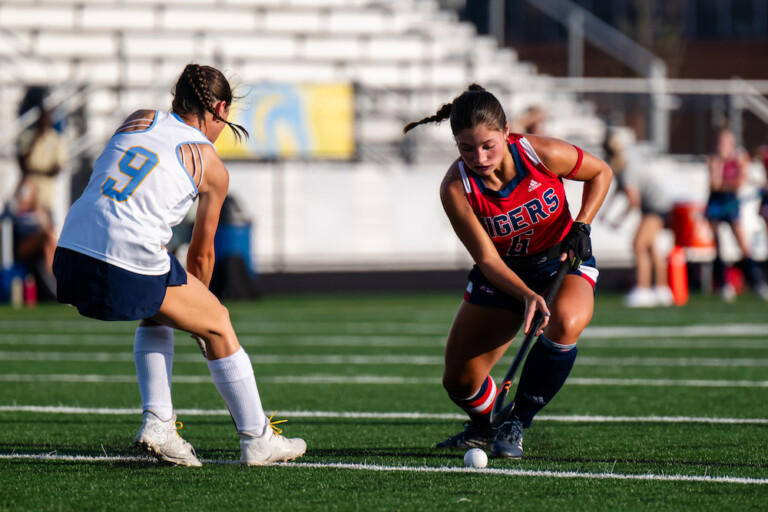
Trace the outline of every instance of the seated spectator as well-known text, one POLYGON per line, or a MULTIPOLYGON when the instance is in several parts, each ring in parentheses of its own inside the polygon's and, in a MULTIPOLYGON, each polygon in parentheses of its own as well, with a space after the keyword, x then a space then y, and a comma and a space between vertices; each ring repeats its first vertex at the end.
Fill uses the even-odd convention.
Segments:
POLYGON ((38 204, 50 212, 55 211, 55 180, 68 158, 66 141, 62 135, 54 128, 51 115, 48 110, 42 109, 37 123, 20 134, 17 140, 17 156, 22 175, 22 180, 33 182, 37 188, 38 204))
POLYGON ((547 113, 542 107, 536 106, 531 106, 518 116, 512 119, 510 123, 510 131, 514 133, 523 133, 537 135, 547 135, 545 125, 547 118, 547 113))
POLYGON ((31 180, 22 180, 4 214, 10 217, 13 225, 13 254, 16 261, 26 266, 28 271, 34 276, 38 286, 38 290, 43 298, 55 297, 55 281, 52 271, 53 258, 56 246, 56 237, 49 212, 39 204, 37 187, 35 182, 31 180))

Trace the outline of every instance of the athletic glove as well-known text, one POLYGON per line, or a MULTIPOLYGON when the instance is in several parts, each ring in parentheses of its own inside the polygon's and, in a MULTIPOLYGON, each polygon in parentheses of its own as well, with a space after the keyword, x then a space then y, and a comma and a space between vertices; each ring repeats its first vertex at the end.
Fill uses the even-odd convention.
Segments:
POLYGON ((590 225, 582 222, 574 222, 569 232, 561 243, 561 253, 565 253, 567 258, 569 258, 570 269, 575 270, 580 266, 582 262, 591 258, 592 254, 591 242, 590 237, 591 229, 590 225), (573 250, 574 257, 570 259, 569 251, 573 250))

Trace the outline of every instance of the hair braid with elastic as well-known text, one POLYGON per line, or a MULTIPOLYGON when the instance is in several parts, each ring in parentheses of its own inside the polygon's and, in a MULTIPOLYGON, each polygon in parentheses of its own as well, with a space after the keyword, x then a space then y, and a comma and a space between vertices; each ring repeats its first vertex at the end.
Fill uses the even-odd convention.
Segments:
POLYGON ((417 126, 422 124, 433 123, 439 123, 446 119, 450 117, 452 109, 453 103, 448 103, 441 106, 438 110, 435 115, 429 116, 422 119, 418 121, 409 123, 403 128, 403 132, 406 133, 417 126))
POLYGON ((205 79, 204 75, 200 66, 189 66, 188 78, 192 87, 205 110, 209 112, 217 119, 228 124, 215 110, 212 100, 213 96, 205 79))
POLYGON ((173 112, 184 115, 195 114, 202 123, 204 119, 204 112, 209 112, 218 120, 228 125, 238 141, 243 137, 249 137, 246 129, 238 124, 232 123, 222 118, 216 111, 214 105, 215 101, 223 101, 230 107, 232 102, 232 90, 226 79, 217 69, 207 66, 201 66, 197 64, 187 64, 174 89, 173 112))

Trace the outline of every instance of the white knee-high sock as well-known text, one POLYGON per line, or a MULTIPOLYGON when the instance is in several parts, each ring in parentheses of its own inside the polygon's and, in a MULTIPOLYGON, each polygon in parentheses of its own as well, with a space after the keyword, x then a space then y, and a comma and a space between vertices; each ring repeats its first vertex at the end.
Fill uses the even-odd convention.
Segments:
POLYGON ((246 432, 259 435, 263 430, 267 420, 263 411, 255 379, 252 365, 248 356, 242 347, 238 351, 231 355, 221 359, 207 361, 212 378, 219 392, 224 399, 235 422, 238 432, 246 432))
POLYGON ((169 421, 173 415, 173 409, 171 395, 171 379, 173 359, 174 341, 173 328, 166 326, 140 326, 136 329, 134 345, 134 358, 142 401, 142 407, 144 411, 151 410, 163 421, 169 421))

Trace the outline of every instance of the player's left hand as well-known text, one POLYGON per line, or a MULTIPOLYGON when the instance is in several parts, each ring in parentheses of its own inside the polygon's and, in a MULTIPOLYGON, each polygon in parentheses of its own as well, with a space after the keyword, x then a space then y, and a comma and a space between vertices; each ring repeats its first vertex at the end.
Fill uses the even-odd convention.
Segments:
POLYGON ((569 232, 561 243, 561 252, 560 261, 569 260, 569 265, 571 270, 577 269, 583 261, 590 259, 592 255, 591 241, 590 237, 591 229, 590 225, 583 222, 574 222, 569 232))

